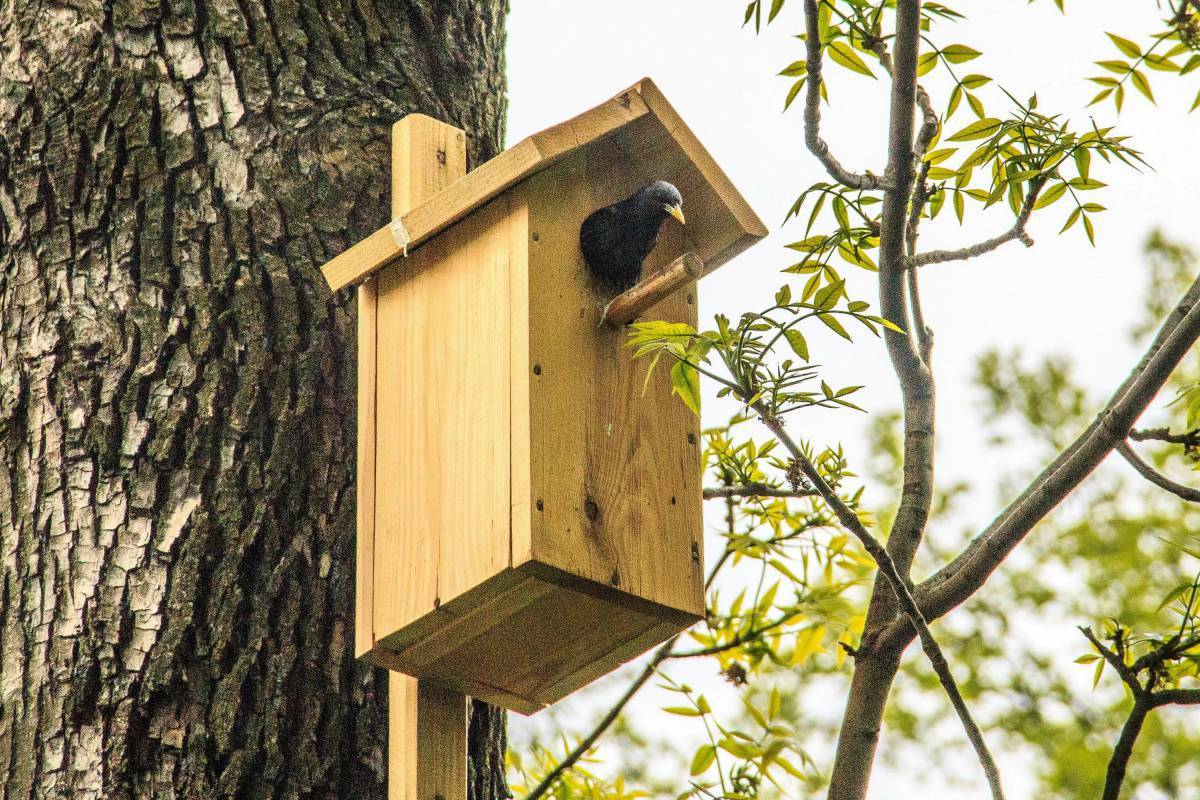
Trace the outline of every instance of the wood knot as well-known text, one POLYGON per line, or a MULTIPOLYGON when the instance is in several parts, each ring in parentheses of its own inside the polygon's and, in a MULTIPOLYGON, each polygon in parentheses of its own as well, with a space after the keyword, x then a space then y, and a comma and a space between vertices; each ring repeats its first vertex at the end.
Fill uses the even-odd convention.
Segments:
POLYGON ((585 500, 584 509, 587 517, 592 523, 597 522, 600 516, 600 511, 598 505, 590 497, 585 500))
POLYGON ((610 581, 611 585, 616 586, 620 586, 620 576, 618 571, 614 571, 611 576, 610 581))
POLYGON ((447 162, 447 153, 443 150, 437 150, 436 157, 439 164, 444 166, 447 162))
POLYGON ((700 553, 699 544, 696 542, 691 542, 691 558, 693 562, 698 563, 700 562, 700 553))
POLYGON ((627 91, 618 97, 618 101, 623 107, 627 109, 631 107, 631 100, 627 91))

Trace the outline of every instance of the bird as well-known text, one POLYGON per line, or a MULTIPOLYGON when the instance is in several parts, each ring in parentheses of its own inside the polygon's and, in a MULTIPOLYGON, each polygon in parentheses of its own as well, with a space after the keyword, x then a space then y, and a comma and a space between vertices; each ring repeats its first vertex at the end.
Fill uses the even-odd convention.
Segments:
POLYGON ((681 224, 685 224, 681 195, 674 185, 662 180, 657 180, 643 186, 626 199, 593 212, 583 222, 580 229, 580 246, 588 271, 615 291, 623 291, 635 285, 641 277, 643 262, 656 243, 661 225, 669 217, 673 217, 681 224))

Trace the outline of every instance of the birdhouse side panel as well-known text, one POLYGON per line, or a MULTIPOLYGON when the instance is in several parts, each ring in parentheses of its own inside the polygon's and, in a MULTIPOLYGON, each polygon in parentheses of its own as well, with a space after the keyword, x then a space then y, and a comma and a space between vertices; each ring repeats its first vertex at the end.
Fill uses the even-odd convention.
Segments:
POLYGON ((525 205, 504 194, 385 270, 379 275, 377 414, 377 471, 373 634, 377 640, 386 638, 510 567, 510 390, 511 270, 514 262, 524 263, 527 216, 525 205))
MULTIPOLYGON (((521 529, 514 529, 514 566, 523 558, 614 589, 613 597, 631 596, 675 610, 677 622, 700 618, 704 614, 699 420, 670 392, 669 363, 662 363, 646 384, 647 361, 633 359, 625 331, 597 324, 611 293, 596 284, 584 268, 578 242, 580 223, 593 211, 623 198, 658 175, 630 170, 618 136, 584 149, 522 184, 529 207, 529 339, 528 343, 529 495, 533 507, 526 553, 518 546, 521 529)), ((653 308, 648 317, 696 324, 694 283, 653 308)), ((671 220, 645 264, 646 273, 664 265, 684 252, 685 232, 671 220)))

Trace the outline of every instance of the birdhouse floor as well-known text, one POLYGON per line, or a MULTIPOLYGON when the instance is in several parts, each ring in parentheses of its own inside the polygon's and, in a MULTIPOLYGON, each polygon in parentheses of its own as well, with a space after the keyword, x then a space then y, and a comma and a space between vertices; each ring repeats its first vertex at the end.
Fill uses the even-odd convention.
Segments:
POLYGON ((528 714, 537 711, 607 673, 694 622, 694 616, 619 593, 540 564, 530 564, 521 568, 507 570, 378 643, 370 657, 378 664, 422 678, 426 677, 471 695, 528 714), (488 685, 478 682, 478 675, 492 676, 488 685))

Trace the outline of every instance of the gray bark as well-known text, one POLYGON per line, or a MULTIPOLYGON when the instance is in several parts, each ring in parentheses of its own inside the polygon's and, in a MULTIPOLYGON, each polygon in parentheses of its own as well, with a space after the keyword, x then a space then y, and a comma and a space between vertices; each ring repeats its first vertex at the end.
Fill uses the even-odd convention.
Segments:
MULTIPOLYGON (((318 272, 319 265, 387 220, 390 122, 420 110, 468 130, 473 164, 498 151, 504 116, 504 0, 375 2, 368 0, 0 0, 0 783, 4 798, 385 798, 386 678, 353 660, 355 384, 353 294, 331 295, 318 272)), ((473 798, 503 797, 503 715, 483 708, 473 721, 473 798)))

